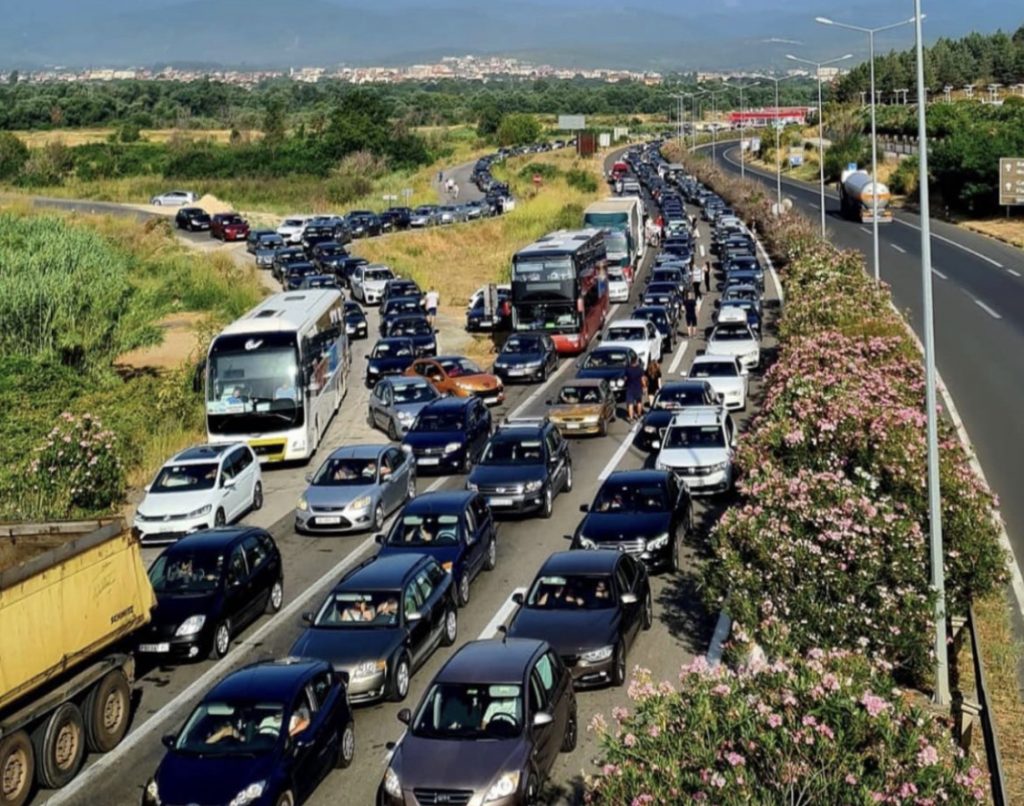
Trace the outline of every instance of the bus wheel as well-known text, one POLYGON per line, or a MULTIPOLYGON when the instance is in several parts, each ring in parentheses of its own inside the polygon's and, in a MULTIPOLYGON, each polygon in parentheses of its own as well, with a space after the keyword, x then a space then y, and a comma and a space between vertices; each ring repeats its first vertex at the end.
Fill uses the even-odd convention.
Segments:
POLYGON ((129 683, 121 670, 113 670, 106 675, 95 685, 91 688, 83 703, 83 709, 85 721, 87 746, 92 752, 108 752, 118 745, 127 731, 130 715, 131 693, 129 683))
POLYGON ((85 747, 85 729, 82 714, 74 703, 66 702, 53 711, 36 729, 32 736, 36 759, 36 772, 41 786, 48 788, 60 788, 67 784, 77 773, 84 757, 85 747))
POLYGON ((20 730, 14 732, 0 740, 0 803, 4 806, 22 806, 27 800, 33 785, 34 754, 32 744, 25 732, 20 730))

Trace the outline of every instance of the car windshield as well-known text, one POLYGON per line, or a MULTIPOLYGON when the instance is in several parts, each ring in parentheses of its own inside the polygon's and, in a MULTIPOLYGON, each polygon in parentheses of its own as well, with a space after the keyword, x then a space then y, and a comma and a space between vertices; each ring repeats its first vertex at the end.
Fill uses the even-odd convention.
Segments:
POLYGON ((437 683, 429 690, 413 723, 412 732, 415 737, 455 740, 508 739, 518 737, 523 731, 523 703, 521 686, 508 684, 493 685, 481 684, 437 683))
POLYGON ((622 283, 626 282, 625 276, 621 269, 615 268, 608 268, 607 274, 609 282, 617 282, 622 283))
POLYGON ((731 377, 736 377, 738 372, 734 363, 726 361, 714 362, 711 361, 707 362, 694 363, 689 374, 692 378, 731 377))
POLYGON ((661 484, 623 482, 609 481, 602 487, 594 501, 591 511, 601 513, 660 512, 668 510, 665 488, 661 484))
POLYGON ((170 465, 163 467, 149 489, 149 493, 166 493, 189 492, 212 489, 216 483, 218 471, 218 462, 205 463, 170 465))
POLYGON ((631 326, 633 327, 620 326, 616 327, 610 327, 607 332, 606 341, 641 341, 647 338, 646 330, 642 327, 631 326))
POLYGON ((344 256, 346 253, 345 249, 340 245, 334 244, 328 245, 322 244, 318 249, 318 254, 322 257, 344 256))
POLYGON ((522 464, 535 465, 543 463, 544 457, 542 444, 539 439, 527 440, 508 438, 494 438, 489 442, 481 459, 481 465, 503 465, 522 464))
POLYGON ((328 458, 317 472, 312 481, 313 486, 357 486, 375 483, 377 472, 377 461, 373 458, 328 458))
POLYGON ((392 386, 395 404, 402 404, 424 402, 433 400, 437 398, 438 394, 432 385, 428 383, 406 383, 394 382, 392 386))
POLYGON ((679 426, 670 428, 666 436, 665 448, 725 448, 725 440, 722 428, 718 424, 708 426, 679 426))
POLYGON ((452 359, 444 359, 439 362, 442 368, 449 377, 454 377, 481 374, 482 370, 471 360, 464 358, 456 358, 452 359))
POLYGON ((313 620, 313 625, 317 627, 330 628, 391 627, 398 625, 399 599, 399 591, 337 591, 330 593, 313 620))
POLYGON ((393 275, 391 271, 387 269, 376 269, 364 271, 364 281, 385 281, 393 278, 393 275))
POLYGON ((391 358, 409 356, 413 355, 412 347, 408 344, 404 343, 382 342, 378 342, 375 346, 373 353, 373 357, 378 358, 391 358))
POLYGON ((432 335, 433 330, 429 324, 425 319, 414 319, 410 320, 400 320, 395 322, 390 331, 396 335, 416 336, 427 335, 432 335))
POLYGON ((417 419, 412 430, 418 432, 446 432, 461 431, 463 424, 463 416, 460 411, 452 412, 423 412, 417 419))
POLYGON ((753 339, 748 327, 744 325, 723 324, 716 327, 712 333, 710 341, 714 342, 737 341, 749 341, 753 339))
POLYGON ((502 352, 514 354, 531 353, 535 353, 542 352, 542 347, 539 339, 519 336, 519 337, 514 336, 507 339, 503 348, 502 352))
POLYGON ((629 354, 623 350, 598 350, 590 354, 585 361, 583 365, 584 369, 605 368, 624 367, 628 362, 629 354))
POLYGON ((205 553, 176 551, 160 556, 151 566, 148 575, 154 591, 158 594, 195 594, 211 592, 217 588, 222 574, 223 566, 223 556, 217 552, 205 553))
POLYGON ((654 404, 654 408, 664 410, 674 410, 689 406, 698 406, 706 403, 703 389, 691 386, 673 388, 665 388, 658 395, 654 404))
POLYGON ((387 316, 399 313, 418 310, 421 307, 418 299, 390 299, 386 305, 386 309, 383 315, 387 316))
POLYGON ((594 610, 614 607, 610 577, 606 575, 552 575, 539 577, 535 582, 526 600, 526 606, 531 609, 552 610, 594 610))
POLYGON ((634 312, 635 317, 645 319, 660 327, 668 328, 668 321, 667 314, 662 310, 658 310, 654 311, 640 311, 634 312))
POLYGON ((174 748, 179 752, 207 756, 253 755, 266 753, 274 748, 282 734, 284 726, 284 704, 277 702, 207 702, 201 704, 192 714, 178 738, 174 748))
POLYGON ((408 513, 397 520, 387 538, 387 545, 405 547, 455 546, 459 543, 460 519, 459 515, 431 513, 416 514, 408 513))
POLYGON ((567 385, 561 389, 558 398, 558 402, 565 405, 588 404, 596 404, 601 402, 601 394, 599 389, 594 386, 581 386, 567 385))
POLYGON ((676 291, 676 286, 674 283, 660 282, 652 283, 648 286, 647 293, 650 295, 670 295, 676 291))

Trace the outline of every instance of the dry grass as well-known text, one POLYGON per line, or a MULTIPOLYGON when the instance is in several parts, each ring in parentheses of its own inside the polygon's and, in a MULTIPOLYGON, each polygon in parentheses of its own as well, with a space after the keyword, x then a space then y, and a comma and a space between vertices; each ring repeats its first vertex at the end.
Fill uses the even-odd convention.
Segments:
POLYGON ((424 288, 435 287, 441 295, 442 304, 453 316, 461 312, 468 297, 482 284, 501 281, 508 277, 511 258, 516 251, 554 228, 554 223, 564 209, 574 206, 583 207, 606 194, 599 158, 580 160, 573 153, 552 152, 509 160, 503 170, 511 182, 517 201, 515 209, 501 217, 455 226, 397 233, 385 239, 362 242, 359 247, 360 253, 372 261, 386 263, 402 274, 413 278, 424 288), (598 181, 598 191, 586 193, 568 185, 561 176, 537 188, 530 181, 517 178, 519 170, 530 163, 552 164, 563 171, 576 167, 590 171, 598 181))
MULTIPOLYGON (((87 129, 59 129, 38 131, 34 130, 18 130, 12 132, 30 147, 34 148, 41 147, 53 142, 60 142, 68 146, 74 146, 95 143, 106 142, 117 130, 110 128, 91 128, 87 129)), ((174 137, 196 140, 207 140, 219 143, 229 143, 231 129, 142 129, 140 133, 143 140, 155 143, 163 143, 174 137)), ((240 131, 244 139, 255 140, 261 138, 261 132, 254 130, 240 131)))
POLYGON ((1018 247, 1024 248, 1024 217, 1007 217, 978 220, 966 220, 958 222, 963 227, 989 236, 1018 247))

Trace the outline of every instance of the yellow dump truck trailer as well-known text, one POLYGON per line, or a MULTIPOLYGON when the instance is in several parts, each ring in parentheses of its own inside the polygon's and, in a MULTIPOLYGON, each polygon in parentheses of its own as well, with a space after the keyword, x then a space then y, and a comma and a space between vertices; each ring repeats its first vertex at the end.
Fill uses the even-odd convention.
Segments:
POLYGON ((53 789, 64 785, 77 775, 86 751, 107 752, 121 741, 129 725, 134 664, 126 638, 148 622, 155 598, 142 562, 139 545, 121 520, 0 525, 0 804, 18 806, 26 801, 35 784, 53 789))

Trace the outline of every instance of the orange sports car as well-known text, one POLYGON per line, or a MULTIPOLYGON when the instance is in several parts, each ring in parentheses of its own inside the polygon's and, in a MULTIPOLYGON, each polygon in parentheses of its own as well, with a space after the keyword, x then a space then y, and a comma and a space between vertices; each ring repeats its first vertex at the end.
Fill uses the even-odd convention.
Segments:
POLYGON ((495 375, 485 372, 469 359, 459 356, 422 357, 414 361, 405 373, 407 375, 417 375, 428 379, 440 393, 461 397, 477 396, 488 406, 500 404, 505 400, 505 391, 502 381, 495 375))

